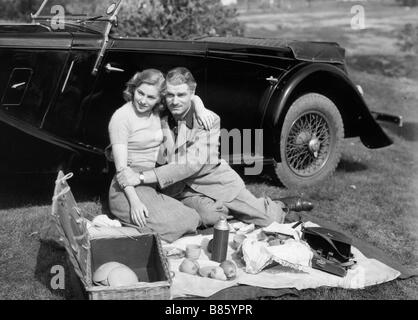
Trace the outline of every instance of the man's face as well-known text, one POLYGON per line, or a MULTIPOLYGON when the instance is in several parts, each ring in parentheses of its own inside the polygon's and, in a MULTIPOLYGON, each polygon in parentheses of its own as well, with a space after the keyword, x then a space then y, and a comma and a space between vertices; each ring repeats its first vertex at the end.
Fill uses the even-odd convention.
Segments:
POLYGON ((192 100, 194 93, 187 84, 180 84, 174 85, 167 82, 166 89, 166 100, 167 106, 171 113, 175 116, 181 117, 185 115, 189 109, 191 105, 192 100))

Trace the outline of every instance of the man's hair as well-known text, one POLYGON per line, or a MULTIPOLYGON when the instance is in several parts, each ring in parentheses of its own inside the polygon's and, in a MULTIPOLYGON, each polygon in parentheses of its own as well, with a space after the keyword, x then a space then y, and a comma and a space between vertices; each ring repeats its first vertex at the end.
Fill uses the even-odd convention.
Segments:
POLYGON ((175 85, 187 84, 193 93, 195 90, 197 85, 195 80, 192 74, 187 68, 182 67, 178 67, 173 69, 168 72, 166 78, 166 82, 175 85))
POLYGON ((145 84, 153 85, 157 87, 161 95, 165 89, 165 79, 163 73, 156 69, 146 69, 136 73, 126 84, 126 88, 123 93, 124 99, 129 102, 133 100, 135 91, 140 85, 145 84))

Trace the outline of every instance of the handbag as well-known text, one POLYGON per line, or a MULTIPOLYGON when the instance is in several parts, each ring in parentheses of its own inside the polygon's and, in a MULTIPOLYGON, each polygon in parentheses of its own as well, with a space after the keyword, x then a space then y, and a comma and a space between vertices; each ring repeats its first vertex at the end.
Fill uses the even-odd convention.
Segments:
POLYGON ((302 239, 307 242, 310 247, 321 257, 330 260, 335 260, 340 263, 347 263, 352 256, 351 252, 351 248, 352 240, 344 234, 340 232, 331 229, 319 227, 302 227, 302 239))

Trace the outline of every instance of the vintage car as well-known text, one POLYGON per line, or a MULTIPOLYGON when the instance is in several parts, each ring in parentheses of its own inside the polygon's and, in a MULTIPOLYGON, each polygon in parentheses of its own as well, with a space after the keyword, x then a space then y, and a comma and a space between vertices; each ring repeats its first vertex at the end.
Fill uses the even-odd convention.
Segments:
POLYGON ((156 68, 166 72, 173 67, 184 66, 191 70, 198 82, 197 93, 207 106, 221 117, 222 128, 243 134, 244 129, 253 129, 251 148, 225 148, 221 156, 234 164, 250 164, 248 160, 274 165, 276 174, 285 186, 292 187, 309 186, 324 179, 333 173, 340 159, 343 138, 359 137, 367 148, 379 148, 387 146, 393 143, 376 121, 376 117, 391 118, 387 115, 370 112, 362 96, 362 90, 351 81, 347 74, 344 57, 345 50, 335 43, 288 41, 281 40, 227 37, 207 37, 186 41, 180 41, 119 37, 112 34, 118 23, 117 15, 124 1, 114 1, 101 16, 66 15, 64 20, 57 20, 55 2, 46 0, 32 18, 32 23, 0 25, 0 167, 3 172, 55 172, 60 168, 93 172, 108 172, 109 166, 103 152, 108 143, 108 122, 113 112, 123 104, 122 92, 127 81, 135 72, 147 68, 156 68), (256 129, 263 129, 262 140, 255 133, 256 129))

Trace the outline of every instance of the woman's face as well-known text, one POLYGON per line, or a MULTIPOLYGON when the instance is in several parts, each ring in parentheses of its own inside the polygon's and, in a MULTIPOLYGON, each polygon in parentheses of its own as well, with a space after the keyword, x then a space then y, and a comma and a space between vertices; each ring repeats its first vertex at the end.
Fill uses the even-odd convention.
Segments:
POLYGON ((135 89, 134 93, 133 104, 136 109, 139 113, 146 113, 151 111, 156 105, 156 104, 160 102, 160 92, 157 86, 143 83, 135 89))

